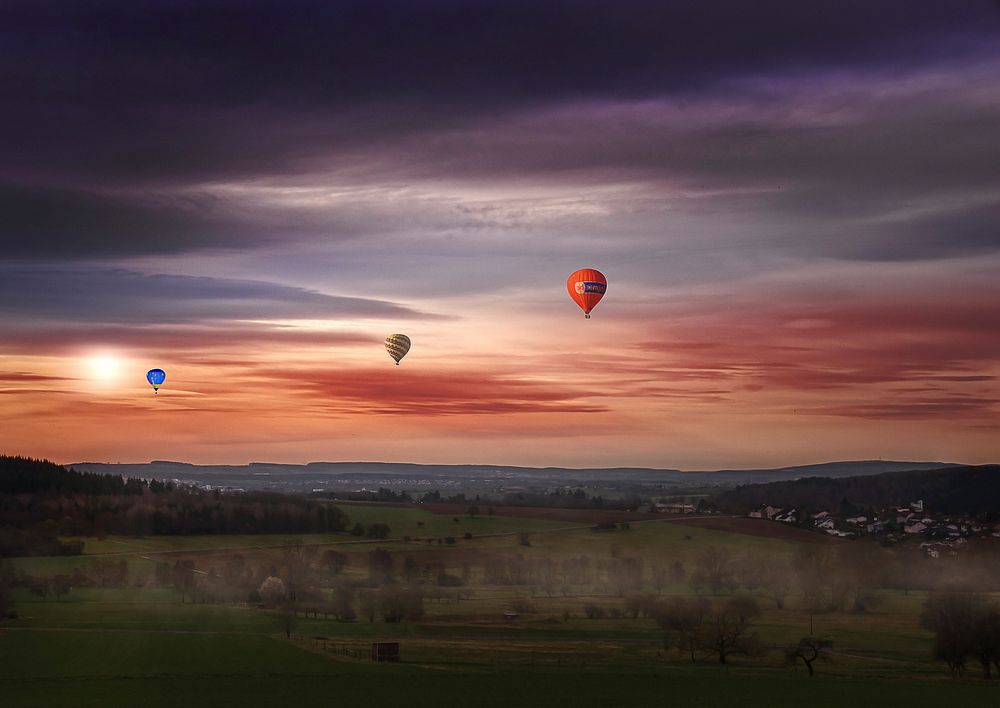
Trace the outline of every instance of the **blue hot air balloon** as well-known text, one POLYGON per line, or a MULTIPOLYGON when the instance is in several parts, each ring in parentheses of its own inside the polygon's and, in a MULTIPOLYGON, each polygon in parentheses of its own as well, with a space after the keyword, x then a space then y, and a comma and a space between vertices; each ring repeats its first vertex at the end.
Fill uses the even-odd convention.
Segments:
POLYGON ((158 393, 159 387, 164 383, 166 376, 165 372, 161 369, 155 368, 148 371, 146 376, 147 380, 154 389, 154 393, 158 393))

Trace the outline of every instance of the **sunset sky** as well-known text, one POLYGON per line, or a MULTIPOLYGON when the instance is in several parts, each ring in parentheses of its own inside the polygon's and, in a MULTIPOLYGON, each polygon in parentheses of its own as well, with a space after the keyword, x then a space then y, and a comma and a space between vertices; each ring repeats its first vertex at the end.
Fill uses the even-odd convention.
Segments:
POLYGON ((364 460, 578 466, 749 467, 867 458, 1000 462, 1000 3, 983 0, 614 2, 202 2, 4 2, 0 21, 0 451, 70 462, 168 459, 204 463, 364 460), (588 266, 606 274, 609 292, 588 321, 566 293, 566 276, 588 266), (382 342, 394 332, 409 334, 413 349, 397 368, 382 342), (167 370, 167 382, 156 396, 144 379, 152 366, 167 370))

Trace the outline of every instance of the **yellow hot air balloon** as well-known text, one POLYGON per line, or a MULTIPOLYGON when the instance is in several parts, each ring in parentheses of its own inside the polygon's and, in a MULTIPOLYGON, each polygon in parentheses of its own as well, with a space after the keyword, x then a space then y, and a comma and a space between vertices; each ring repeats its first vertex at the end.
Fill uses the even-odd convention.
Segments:
POLYGON ((395 360, 397 367, 400 361, 407 353, 411 346, 411 342, 408 336, 404 334, 392 334, 385 339, 385 347, 390 356, 395 360))

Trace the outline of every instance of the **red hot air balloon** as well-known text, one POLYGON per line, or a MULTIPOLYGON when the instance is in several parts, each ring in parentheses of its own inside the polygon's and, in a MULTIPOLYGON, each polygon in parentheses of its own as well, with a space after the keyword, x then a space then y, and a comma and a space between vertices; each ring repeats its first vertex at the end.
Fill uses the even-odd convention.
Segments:
POLYGON ((571 298, 584 310, 586 318, 590 318, 590 313, 603 297, 607 289, 607 280, 602 273, 594 269, 580 269, 570 275, 567 281, 567 289, 571 298))

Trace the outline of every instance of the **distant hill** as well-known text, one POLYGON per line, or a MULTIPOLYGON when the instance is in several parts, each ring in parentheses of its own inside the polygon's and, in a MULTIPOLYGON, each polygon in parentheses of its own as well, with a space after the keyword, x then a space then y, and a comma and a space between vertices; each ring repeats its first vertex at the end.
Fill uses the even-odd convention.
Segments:
POLYGON ((845 499, 850 505, 863 508, 903 505, 916 500, 923 500, 925 511, 956 515, 965 514, 1000 513, 1000 465, 954 466, 941 469, 904 471, 842 478, 812 477, 794 480, 742 486, 719 494, 714 501, 721 510, 736 513, 744 513, 766 504, 786 508, 835 511, 845 499))
POLYGON ((364 462, 314 462, 303 465, 272 463, 253 463, 246 465, 193 465, 181 462, 159 461, 146 464, 116 464, 85 462, 71 465, 74 469, 150 479, 171 479, 212 486, 297 492, 320 490, 338 491, 380 487, 414 491, 451 488, 456 491, 467 488, 526 486, 540 487, 614 485, 660 486, 680 489, 707 486, 726 486, 819 476, 835 478, 942 468, 955 465, 939 462, 859 461, 838 462, 768 469, 697 471, 645 468, 587 468, 583 469, 552 467, 541 468, 493 465, 431 465, 408 463, 364 462))

